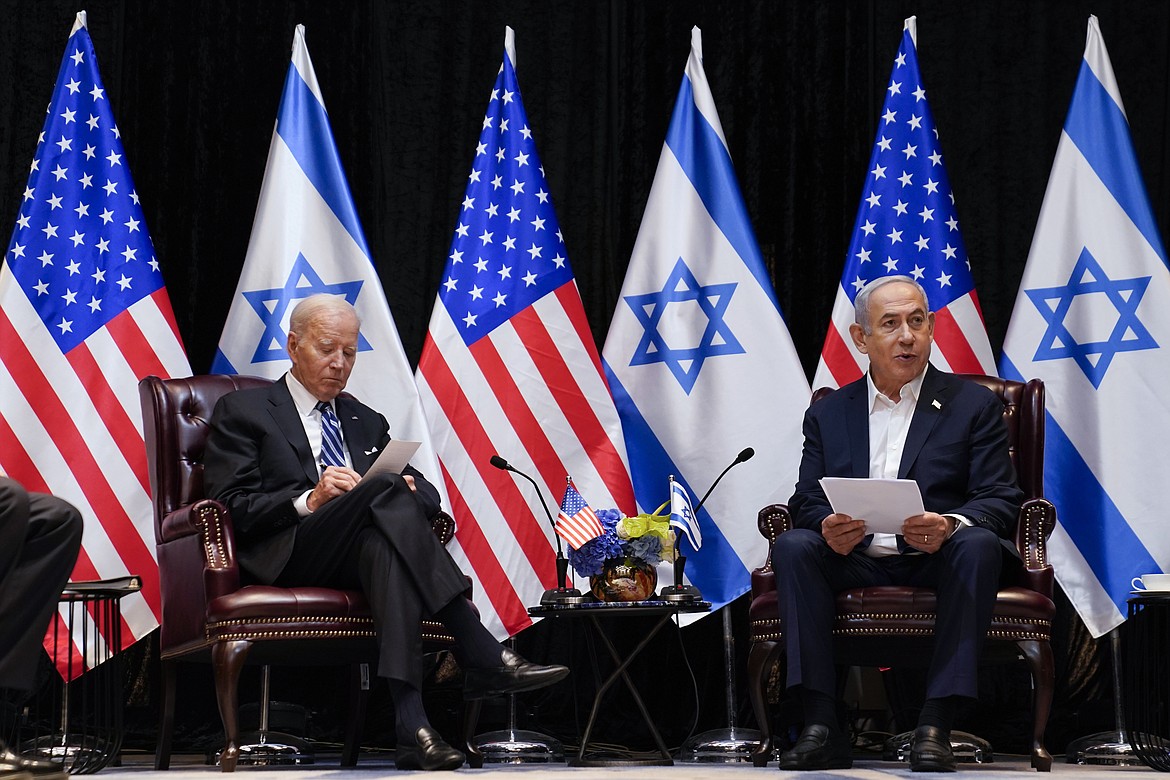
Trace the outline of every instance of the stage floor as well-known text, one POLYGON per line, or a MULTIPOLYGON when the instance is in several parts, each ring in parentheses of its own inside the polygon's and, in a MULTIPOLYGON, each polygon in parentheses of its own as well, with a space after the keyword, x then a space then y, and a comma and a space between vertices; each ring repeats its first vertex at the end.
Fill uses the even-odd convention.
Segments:
MULTIPOLYGON (((578 780, 618 780, 668 777, 672 780, 733 780, 737 777, 790 776, 808 780, 821 777, 854 778, 861 780, 886 780, 912 777, 905 764, 865 758, 856 760, 853 769, 803 773, 779 773, 774 761, 766 768, 757 769, 748 764, 678 763, 671 767, 629 767, 575 768, 560 764, 487 764, 481 769, 461 768, 457 775, 513 775, 520 780, 548 780, 555 778, 578 780)), ((379 777, 424 773, 399 772, 394 768, 392 751, 371 755, 363 754, 356 768, 340 769, 336 757, 320 756, 316 764, 308 766, 240 766, 233 775, 244 778, 261 774, 271 777, 279 775, 280 780, 368 780, 379 777)), ((153 756, 124 754, 122 765, 101 770, 100 777, 130 780, 188 780, 195 776, 206 778, 222 774, 217 767, 206 765, 202 756, 174 755, 171 769, 166 772, 154 771, 153 756)), ((984 780, 1022 780, 1030 776, 1045 777, 1030 768, 1026 757, 1005 755, 988 764, 960 764, 957 775, 984 780)), ((1064 756, 1055 756, 1051 774, 1077 780, 1108 780, 1137 773, 1153 775, 1155 771, 1144 766, 1084 766, 1064 763, 1064 756)))

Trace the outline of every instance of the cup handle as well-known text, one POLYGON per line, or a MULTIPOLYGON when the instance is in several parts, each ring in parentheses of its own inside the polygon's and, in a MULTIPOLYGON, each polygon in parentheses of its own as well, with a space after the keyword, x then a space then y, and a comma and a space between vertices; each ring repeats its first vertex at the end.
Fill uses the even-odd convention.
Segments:
POLYGON ((1142 591, 1146 590, 1143 582, 1141 576, 1137 577, 1134 577, 1131 583, 1133 590, 1138 591, 1142 591))

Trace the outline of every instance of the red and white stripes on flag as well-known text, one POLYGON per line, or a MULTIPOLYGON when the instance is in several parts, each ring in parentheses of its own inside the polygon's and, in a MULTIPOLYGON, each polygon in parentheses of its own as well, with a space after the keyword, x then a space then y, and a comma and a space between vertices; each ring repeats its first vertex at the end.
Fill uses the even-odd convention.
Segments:
POLYGON ((840 286, 836 294, 830 324, 812 387, 839 387, 861 377, 868 368, 868 359, 855 349, 848 328, 855 320, 853 300, 864 284, 880 276, 901 275, 913 277, 925 289, 935 322, 931 362, 941 369, 959 373, 996 374, 995 363, 980 308, 935 125, 917 63, 915 17, 908 18, 886 91, 875 143, 840 286))
POLYGON ((456 537, 448 549, 475 582, 474 597, 486 626, 499 637, 514 634, 532 623, 526 611, 556 582, 553 527, 531 486, 490 465, 497 453, 535 479, 543 495, 557 495, 569 473, 594 502, 632 514, 635 505, 620 424, 571 270, 516 81, 511 29, 506 31, 506 55, 492 92, 417 373, 416 380, 456 522, 456 537))
POLYGON ((575 551, 589 541, 602 535, 604 531, 600 522, 595 513, 578 491, 570 478, 567 482, 565 493, 560 505, 560 509, 556 523, 556 533, 564 539, 575 551))
MULTIPOLYGON (((130 173, 120 135, 102 85, 83 13, 79 14, 67 46, 14 231, 0 271, 0 469, 31 491, 54 493, 78 507, 85 521, 83 545, 72 579, 87 580, 139 575, 143 590, 123 599, 121 637, 126 647, 158 626, 160 595, 153 539, 153 516, 137 386, 139 379, 151 374, 166 377, 191 374, 130 173)), ((89 641, 84 665, 76 655, 71 668, 78 673, 109 652, 89 641)), ((86 626, 75 620, 74 650, 86 626)), ((58 656, 57 664, 64 674, 66 659, 58 656)), ((52 625, 45 643, 51 649, 52 625)))

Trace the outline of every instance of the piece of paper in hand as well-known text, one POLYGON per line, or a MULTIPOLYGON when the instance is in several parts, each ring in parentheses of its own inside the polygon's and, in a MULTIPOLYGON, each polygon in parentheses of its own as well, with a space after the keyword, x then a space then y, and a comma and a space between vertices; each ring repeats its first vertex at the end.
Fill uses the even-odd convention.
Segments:
POLYGON ((365 476, 373 475, 385 472, 397 474, 401 474, 403 470, 420 446, 421 442, 402 440, 390 440, 386 446, 367 472, 365 476))
POLYGON ((865 521, 867 533, 901 533, 902 526, 906 518, 924 513, 924 508, 919 488, 915 480, 867 478, 824 477, 820 479, 820 483, 835 513, 848 515, 865 521))

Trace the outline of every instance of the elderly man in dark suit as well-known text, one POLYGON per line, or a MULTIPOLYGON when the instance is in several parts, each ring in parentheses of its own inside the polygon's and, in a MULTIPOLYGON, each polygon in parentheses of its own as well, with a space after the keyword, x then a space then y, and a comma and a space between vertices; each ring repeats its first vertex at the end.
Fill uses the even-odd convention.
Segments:
POLYGON ((272 386, 224 395, 213 412, 205 462, 205 478, 210 494, 228 505, 236 527, 239 558, 243 569, 263 584, 316 585, 361 589, 368 597, 377 628, 379 648, 378 674, 388 679, 395 705, 399 768, 454 769, 463 764, 464 755, 444 742, 427 721, 421 698, 421 620, 428 615, 440 620, 456 638, 456 654, 465 669, 466 698, 534 689, 558 681, 569 672, 565 667, 532 664, 499 644, 482 625, 465 597, 467 580, 431 531, 430 520, 440 509, 438 490, 410 465, 400 474, 362 476, 391 438, 385 417, 343 393, 357 355, 360 321, 351 305, 336 296, 314 295, 300 302, 292 312, 287 347, 293 368, 272 386))
POLYGON ((855 297, 855 322, 850 329, 854 344, 870 361, 867 376, 829 395, 808 409, 804 424, 805 442, 796 491, 789 504, 795 528, 779 537, 772 553, 788 661, 787 684, 798 689, 806 724, 795 746, 780 757, 781 769, 826 769, 851 767, 849 740, 839 719, 832 641, 835 594, 843 590, 874 585, 902 584, 936 589, 938 613, 925 702, 911 743, 910 768, 915 771, 954 771, 950 732, 956 705, 977 695, 977 659, 990 623, 1004 554, 1016 554, 1009 540, 1022 498, 1009 457, 1002 403, 984 388, 929 366, 934 320, 924 289, 909 276, 890 276, 873 280, 855 297), (869 534, 864 519, 834 513, 818 482, 825 476, 913 479, 918 483, 926 512, 904 519, 901 535, 869 534))
MULTIPOLYGON (((83 529, 82 516, 71 504, 52 495, 27 491, 14 480, 0 475, 0 688, 25 693, 33 688, 45 633, 79 553, 83 529)), ((0 778, 34 775, 38 778, 65 777, 59 765, 51 762, 21 758, 3 742, 3 729, 0 733, 0 778)))

